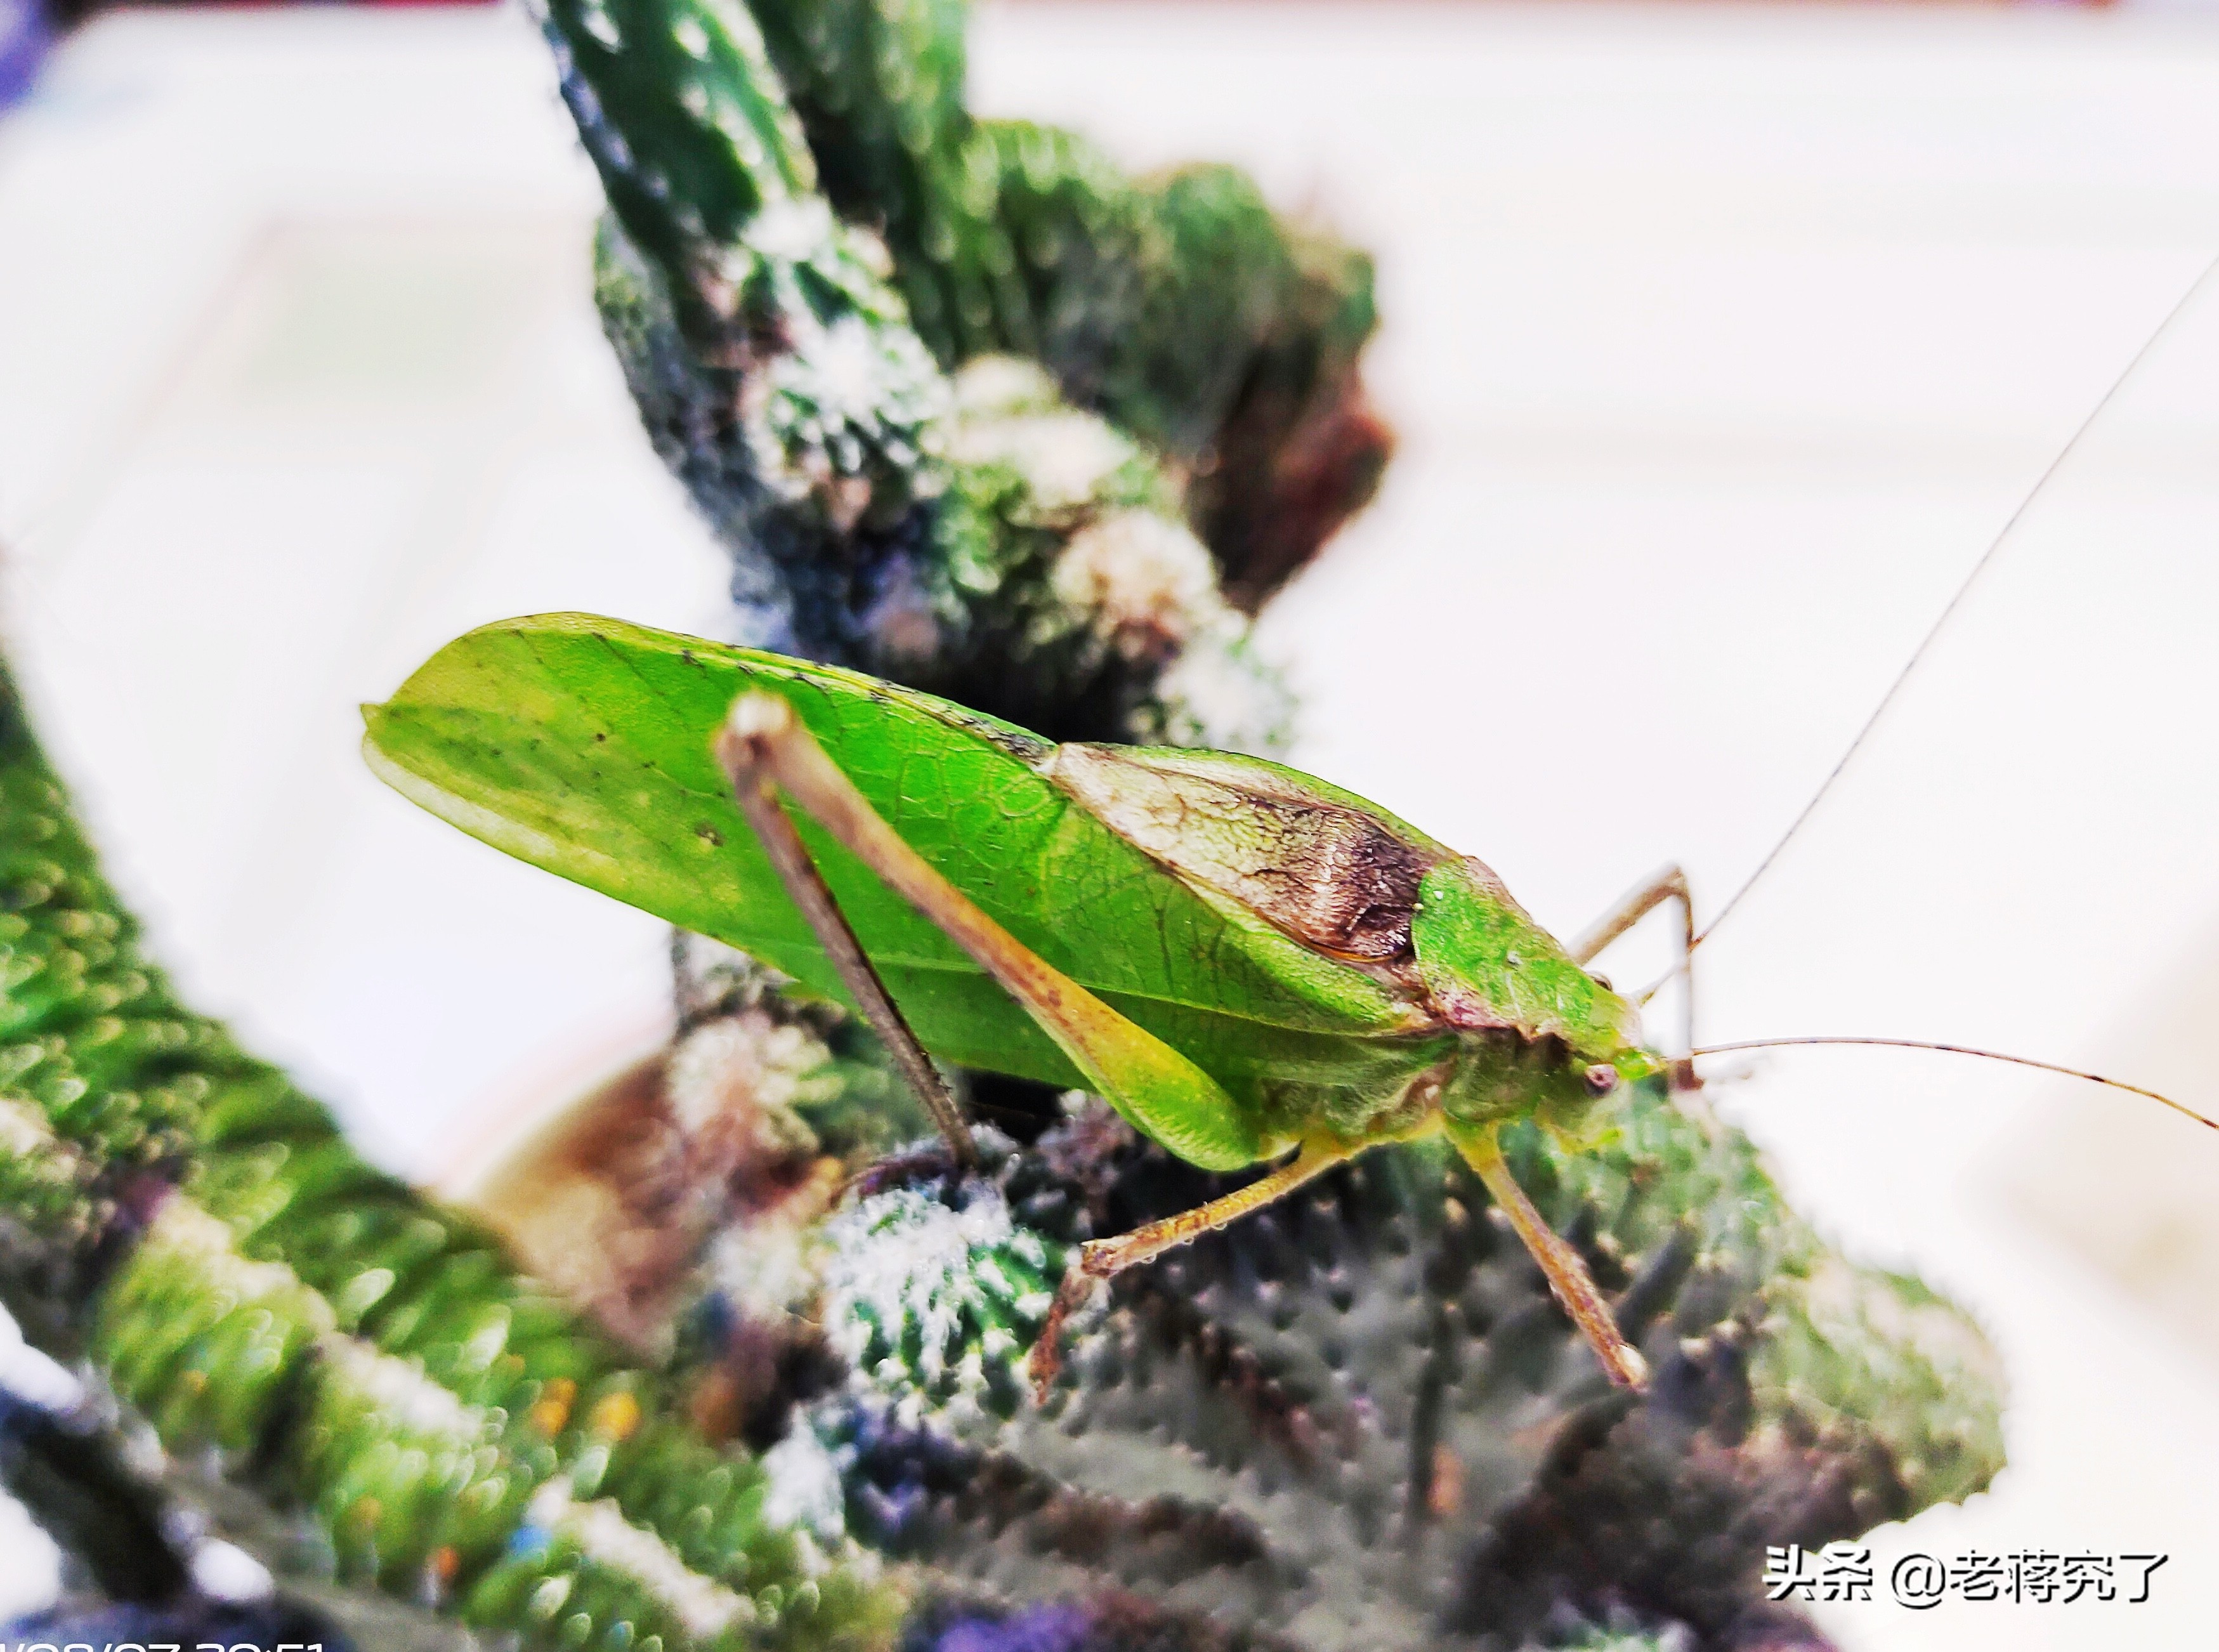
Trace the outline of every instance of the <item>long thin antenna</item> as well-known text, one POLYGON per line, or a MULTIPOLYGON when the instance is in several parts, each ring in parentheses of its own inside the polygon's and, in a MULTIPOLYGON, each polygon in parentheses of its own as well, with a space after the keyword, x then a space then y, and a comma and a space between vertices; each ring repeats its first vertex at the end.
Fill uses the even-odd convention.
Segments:
POLYGON ((1854 1036, 1797 1036, 1733 1042, 1697 1048, 1689 1053, 1692 1058, 1744 1051, 1798 1046, 1863 1046, 1911 1049, 1960 1054, 2029 1067, 2126 1091, 2151 1099, 2208 1127, 2219 1131, 2219 1121, 2159 1092, 2141 1086, 2058 1064, 1970 1046, 1895 1038, 1854 1036))
POLYGON ((1642 1003, 1688 966, 1688 956, 1719 928, 1796 838, 1875 730, 1999 552, 2087 434, 2219 270, 2219 258, 2215 258, 2183 294, 2048 466, 1980 556, 1831 770, 1761 862, 1693 940, 1686 954, 1638 997, 1642 1003))

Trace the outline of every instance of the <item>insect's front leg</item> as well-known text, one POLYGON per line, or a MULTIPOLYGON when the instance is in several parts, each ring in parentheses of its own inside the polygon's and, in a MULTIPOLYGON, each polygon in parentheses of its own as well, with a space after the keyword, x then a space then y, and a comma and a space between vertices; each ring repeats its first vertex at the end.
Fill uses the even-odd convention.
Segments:
POLYGON ((1688 884, 1683 871, 1675 862, 1666 866, 1629 891, 1567 947, 1575 961, 1584 966, 1657 907, 1669 902, 1678 905, 1680 920, 1675 972, 1682 978, 1681 1057, 1671 1064, 1671 1085, 1681 1090, 1697 1087, 1692 1057, 1685 1053, 1696 1048, 1693 956, 1698 941, 1688 884))
POLYGON ((1554 1295, 1595 1353, 1613 1384, 1638 1392, 1646 1384, 1648 1368, 1641 1354, 1626 1341, 1578 1253, 1551 1228, 1514 1179, 1501 1152, 1495 1126, 1477 1130, 1450 1129, 1451 1138, 1540 1267, 1554 1295))

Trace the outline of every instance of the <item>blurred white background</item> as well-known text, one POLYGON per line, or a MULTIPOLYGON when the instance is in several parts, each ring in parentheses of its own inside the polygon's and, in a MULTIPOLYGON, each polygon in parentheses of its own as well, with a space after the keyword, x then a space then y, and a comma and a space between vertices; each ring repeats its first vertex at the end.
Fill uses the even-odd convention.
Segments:
MULTIPOLYGON (((1657 862, 1678 858, 1714 910, 1801 805, 2018 500, 2219 248, 2219 28, 2161 11, 1124 4, 986 7, 973 31, 976 102, 1085 129, 1133 164, 1228 158, 1377 252, 1386 322, 1369 371, 1404 444, 1383 496, 1265 622, 1308 699, 1300 761, 1490 860, 1545 923, 1570 932, 1657 862)), ((520 16, 434 12, 115 15, 65 47, 34 97, 0 125, 0 576, 9 646, 120 877, 193 995, 322 1089, 386 1163, 450 1180, 507 1132, 658 1039, 665 1008, 661 927, 470 844, 383 791, 358 764, 355 708, 469 624, 569 606, 705 631, 722 624, 722 561, 645 445, 590 309, 586 244, 599 196, 520 16)), ((2185 315, 2004 555, 1829 808, 1703 956, 1706 1036, 1833 1032, 1941 1037, 2092 1065, 2219 1109, 2202 1051, 2219 996, 2219 311, 2218 295, 2185 315)), ((1880 1568, 1902 1551, 2170 1551, 2148 1605, 1820 1608, 1847 1649, 2208 1647, 2219 1574, 2219 1139, 2125 1096, 1936 1058, 1815 1051, 1712 1064, 1804 1208, 1863 1255, 1916 1266, 1980 1314, 2011 1369, 2011 1467, 1991 1494, 1874 1537, 1880 1568)), ((1631 943, 1609 966, 1630 982, 1663 960, 1631 943)))

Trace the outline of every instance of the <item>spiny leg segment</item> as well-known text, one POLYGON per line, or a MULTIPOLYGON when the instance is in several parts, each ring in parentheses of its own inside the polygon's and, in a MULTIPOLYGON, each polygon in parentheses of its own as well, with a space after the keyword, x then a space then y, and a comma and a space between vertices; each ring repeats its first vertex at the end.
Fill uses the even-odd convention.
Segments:
POLYGON ((1111 1239, 1086 1242, 1059 1289, 1029 1364, 1037 1394, 1045 1394, 1060 1369, 1060 1339, 1064 1321, 1090 1296, 1097 1283, 1226 1226, 1270 1204, 1363 1151, 1363 1146, 1352 1146, 1321 1138, 1305 1144, 1289 1161, 1257 1181, 1203 1205, 1146 1225, 1111 1239))
MULTIPOLYGON (((1209 1074, 1039 958, 976 906, 895 833, 809 733, 785 699, 753 691, 737 698, 715 744, 744 816, 854 997, 941 1125, 961 1167, 975 1163, 967 1130, 932 1062, 898 1011, 776 796, 782 790, 884 880, 948 935, 1051 1035, 1093 1089, 1193 1162, 1220 1170, 1254 1162, 1231 1124, 1240 1110, 1209 1074)), ((1062 1321, 1095 1282, 1259 1208, 1349 1156, 1353 1148, 1307 1148, 1287 1165, 1225 1199, 1115 1239, 1088 1244, 1064 1283, 1034 1359, 1042 1388, 1057 1366, 1055 1340, 1062 1321)))
POLYGON ((896 1006, 775 795, 778 785, 793 792, 791 731, 799 727, 784 701, 764 694, 741 697, 717 739, 716 748, 740 808, 786 889, 810 924, 861 1012, 935 1121, 961 1174, 976 1168, 976 1153, 967 1127, 947 1085, 896 1006))
POLYGON ((1658 906, 1669 902, 1678 904, 1681 922, 1674 972, 1682 978, 1681 1056, 1671 1064, 1671 1084, 1675 1090, 1691 1090, 1698 1085, 1691 1055, 1695 1046, 1694 984, 1692 956, 1698 940, 1688 883, 1677 863, 1666 865, 1621 897, 1620 901, 1579 936, 1568 948, 1575 961, 1584 966, 1658 906))
POLYGON ((1501 1152, 1495 1127, 1478 1132, 1452 1133, 1452 1140, 1543 1270, 1554 1295, 1595 1352, 1613 1384, 1637 1392, 1646 1384, 1648 1371, 1643 1356, 1625 1339, 1580 1256, 1549 1225, 1514 1178, 1501 1152))

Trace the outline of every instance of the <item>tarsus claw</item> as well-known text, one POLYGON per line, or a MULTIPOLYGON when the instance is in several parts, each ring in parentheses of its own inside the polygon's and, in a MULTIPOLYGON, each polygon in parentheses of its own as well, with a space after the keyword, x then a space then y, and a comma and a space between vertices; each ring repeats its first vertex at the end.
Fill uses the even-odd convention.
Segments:
POLYGON ((1044 1405, 1062 1367, 1061 1340, 1065 1324, 1072 1312, 1083 1304, 1096 1285, 1096 1276, 1085 1268, 1083 1253, 1069 1267, 1053 1301, 1040 1335, 1029 1357, 1028 1370, 1033 1382, 1035 1404, 1044 1405))

